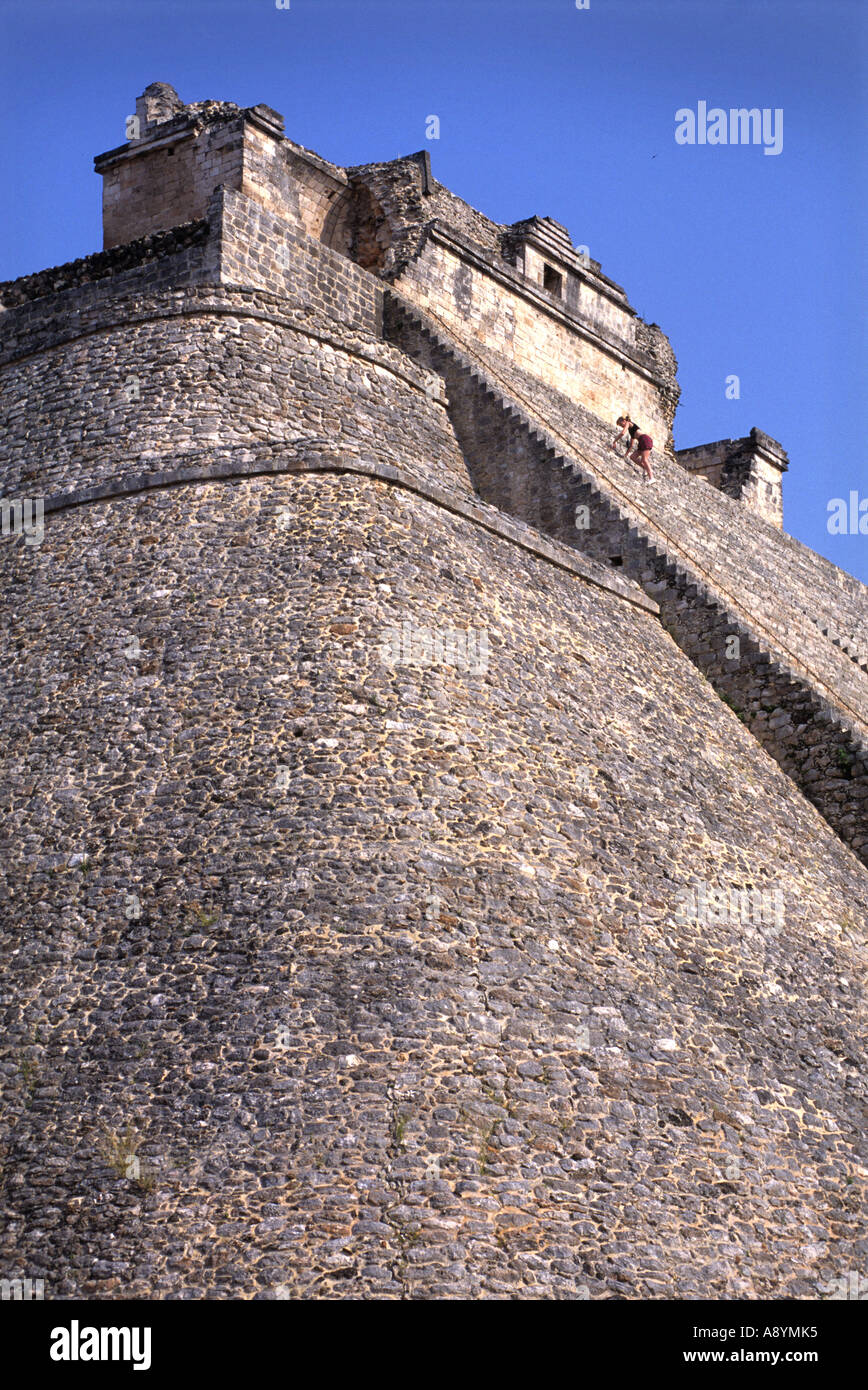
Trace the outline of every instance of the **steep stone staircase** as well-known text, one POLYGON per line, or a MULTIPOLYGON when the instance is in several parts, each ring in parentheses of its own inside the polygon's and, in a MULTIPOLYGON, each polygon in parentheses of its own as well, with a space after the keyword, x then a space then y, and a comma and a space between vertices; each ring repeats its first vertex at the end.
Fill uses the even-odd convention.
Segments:
POLYGON ((492 352, 456 341, 454 332, 390 289, 385 297, 384 336, 445 380, 451 421, 478 493, 488 502, 597 559, 620 566, 658 602, 666 629, 727 703, 863 861, 868 863, 868 684, 854 639, 835 639, 828 619, 815 617, 806 606, 819 583, 825 601, 841 608, 854 632, 864 618, 858 583, 762 521, 739 511, 740 504, 684 473, 673 459, 657 464, 657 483, 647 486, 633 469, 606 451, 614 430, 492 352), (775 579, 785 574, 784 593, 776 592, 775 579))

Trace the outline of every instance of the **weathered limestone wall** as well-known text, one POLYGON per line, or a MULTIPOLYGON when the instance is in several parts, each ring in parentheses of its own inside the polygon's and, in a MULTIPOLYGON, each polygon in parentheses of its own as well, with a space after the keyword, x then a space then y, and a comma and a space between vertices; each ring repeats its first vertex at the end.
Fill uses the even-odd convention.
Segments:
POLYGON ((212 237, 208 221, 203 219, 174 227, 171 231, 150 234, 122 246, 0 284, 0 313, 73 289, 82 292, 74 299, 59 299, 48 304, 37 304, 31 312, 0 317, 0 335, 4 353, 15 350, 16 339, 22 351, 29 350, 49 315, 57 313, 71 316, 105 292, 105 286, 96 291, 85 291, 85 287, 110 280, 109 292, 116 295, 126 287, 152 290, 201 283, 215 283, 219 278, 218 241, 212 237))
POLYGON ((242 145, 243 120, 199 127, 188 118, 182 117, 161 127, 162 137, 149 146, 131 142, 96 158, 95 167, 103 176, 103 218, 104 248, 110 248, 203 216, 216 186, 240 187, 243 179, 242 145))
POLYGON ((127 473, 160 471, 169 459, 190 461, 214 453, 247 461, 301 449, 336 449, 355 457, 374 451, 410 472, 469 491, 467 471, 443 405, 441 383, 378 337, 339 323, 313 304, 328 305, 342 298, 342 285, 357 294, 364 281, 371 285, 364 308, 372 323, 378 314, 377 282, 322 248, 345 271, 340 282, 312 264, 295 285, 302 303, 262 292, 216 287, 111 296, 109 280, 9 310, 0 320, 0 378, 8 425, 0 441, 0 485, 5 496, 44 496, 90 486, 127 473))
POLYGON ((716 488, 720 487, 722 472, 730 453, 733 440, 725 439, 675 451, 675 457, 682 467, 695 476, 699 476, 716 488))
POLYGON ((373 481, 317 475, 178 486, 51 515, 42 548, 0 547, 9 601, 0 618, 8 652, 2 805, 9 836, 0 884, 8 979, 1 1006, 5 1223, 0 1264, 46 1278, 46 1297, 810 1298, 860 1259, 857 929, 868 913, 865 872, 649 614, 409 493, 373 481), (388 664, 382 634, 405 623, 487 632, 488 670, 388 664), (680 921, 687 884, 782 893, 781 923, 680 921))
POLYGON ((242 110, 232 103, 207 102, 185 105, 167 84, 154 84, 136 101, 140 135, 96 157, 95 169, 103 178, 103 212, 104 246, 108 249, 204 216, 218 187, 244 194, 280 218, 296 221, 318 240, 333 201, 349 185, 345 171, 284 137, 282 115, 264 104, 242 110))
POLYGON ((231 103, 199 103, 186 108, 182 104, 173 118, 141 125, 141 136, 96 157, 95 169, 103 178, 103 219, 104 247, 108 249, 152 233, 203 217, 217 187, 233 188, 259 200, 276 211, 291 209, 298 215, 298 202, 293 178, 283 148, 283 117, 264 105, 242 111, 231 103))
POLYGON ((700 476, 779 529, 783 527, 782 475, 789 465, 787 455, 777 441, 755 428, 746 438, 728 439, 676 451, 675 456, 679 464, 692 474, 700 476))
POLYGON ((224 284, 266 289, 306 309, 313 309, 352 329, 359 328, 369 335, 381 336, 383 285, 372 275, 310 235, 288 208, 279 216, 238 190, 218 188, 207 204, 205 218, 51 269, 0 284, 0 353, 25 353, 45 340, 46 323, 74 335, 82 310, 123 292, 140 293, 187 286, 224 284), (78 293, 54 299, 65 290, 78 293), (7 313, 31 305, 27 312, 7 313))
MULTIPOLYGON (((677 395, 667 394, 648 346, 650 330, 613 299, 598 309, 599 295, 589 286, 582 286, 582 296, 575 310, 506 265, 486 264, 454 232, 439 226, 430 230, 422 251, 393 282, 401 293, 465 338, 511 357, 519 367, 544 380, 603 419, 613 422, 625 410, 663 447, 671 440, 671 427, 677 395)), ((671 379, 674 384, 674 357, 671 363, 671 379)))
MULTIPOLYGON (((344 170, 287 139, 282 144, 282 154, 297 204, 289 205, 297 208, 298 219, 311 238, 323 240, 324 226, 335 204, 349 187, 349 180, 344 170)), ((273 210, 286 217, 286 203, 273 210)))
POLYGON ((220 189, 212 202, 210 215, 220 237, 220 280, 226 284, 261 287, 294 304, 311 305, 351 329, 359 328, 369 335, 381 336, 383 287, 377 279, 347 258, 309 235, 301 225, 275 213, 240 192, 220 189))
MULTIPOLYGON (((134 160, 127 151, 115 152, 119 162, 106 178, 103 187, 103 246, 107 249, 203 216, 213 185, 206 190, 201 183, 204 165, 200 143, 189 133, 176 144, 140 153, 134 160)), ((220 127, 219 136, 226 142, 230 138, 225 127, 220 127)), ((208 183, 217 174, 217 170, 208 169, 208 183)), ((204 134, 204 140, 210 143, 211 131, 204 134)), ((219 171, 228 178, 231 172, 227 169, 219 171)))

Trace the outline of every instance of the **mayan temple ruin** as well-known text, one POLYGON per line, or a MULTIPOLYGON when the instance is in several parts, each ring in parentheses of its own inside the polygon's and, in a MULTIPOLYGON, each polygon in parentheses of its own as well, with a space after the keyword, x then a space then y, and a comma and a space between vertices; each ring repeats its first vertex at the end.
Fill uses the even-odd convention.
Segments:
POLYGON ((103 250, 0 285, 4 598, 3 946, 0 1278, 41 1279, 49 1299, 824 1299, 865 1272, 861 971, 868 906, 868 589, 783 530, 782 484, 811 465, 761 431, 675 452, 676 360, 667 338, 550 215, 498 225, 438 183, 427 152, 346 169, 294 143, 271 107, 183 101, 169 84, 152 83, 95 165, 103 186, 103 250), (625 409, 655 440, 653 484, 609 445, 625 409))

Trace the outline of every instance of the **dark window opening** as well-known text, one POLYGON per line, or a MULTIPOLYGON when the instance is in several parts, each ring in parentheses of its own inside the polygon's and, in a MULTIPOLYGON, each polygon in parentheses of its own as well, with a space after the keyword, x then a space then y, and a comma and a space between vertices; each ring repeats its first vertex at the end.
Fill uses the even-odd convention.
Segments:
POLYGON ((543 288, 553 294, 559 297, 562 295, 562 291, 563 277, 548 264, 544 264, 543 277, 543 288))
POLYGON ((174 152, 174 148, 171 148, 167 150, 167 155, 169 156, 173 156, 174 152))
POLYGON ((623 565, 623 558, 619 555, 614 556, 610 556, 609 559, 610 565, 614 567, 619 567, 623 565))

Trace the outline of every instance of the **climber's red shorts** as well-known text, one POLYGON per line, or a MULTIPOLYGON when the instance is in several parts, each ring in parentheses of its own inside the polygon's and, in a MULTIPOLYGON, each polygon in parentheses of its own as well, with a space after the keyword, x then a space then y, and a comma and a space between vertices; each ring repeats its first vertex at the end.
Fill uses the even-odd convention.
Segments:
POLYGON ((637 436, 637 446, 640 451, 651 451, 653 447, 653 441, 651 437, 646 434, 641 434, 637 436))

